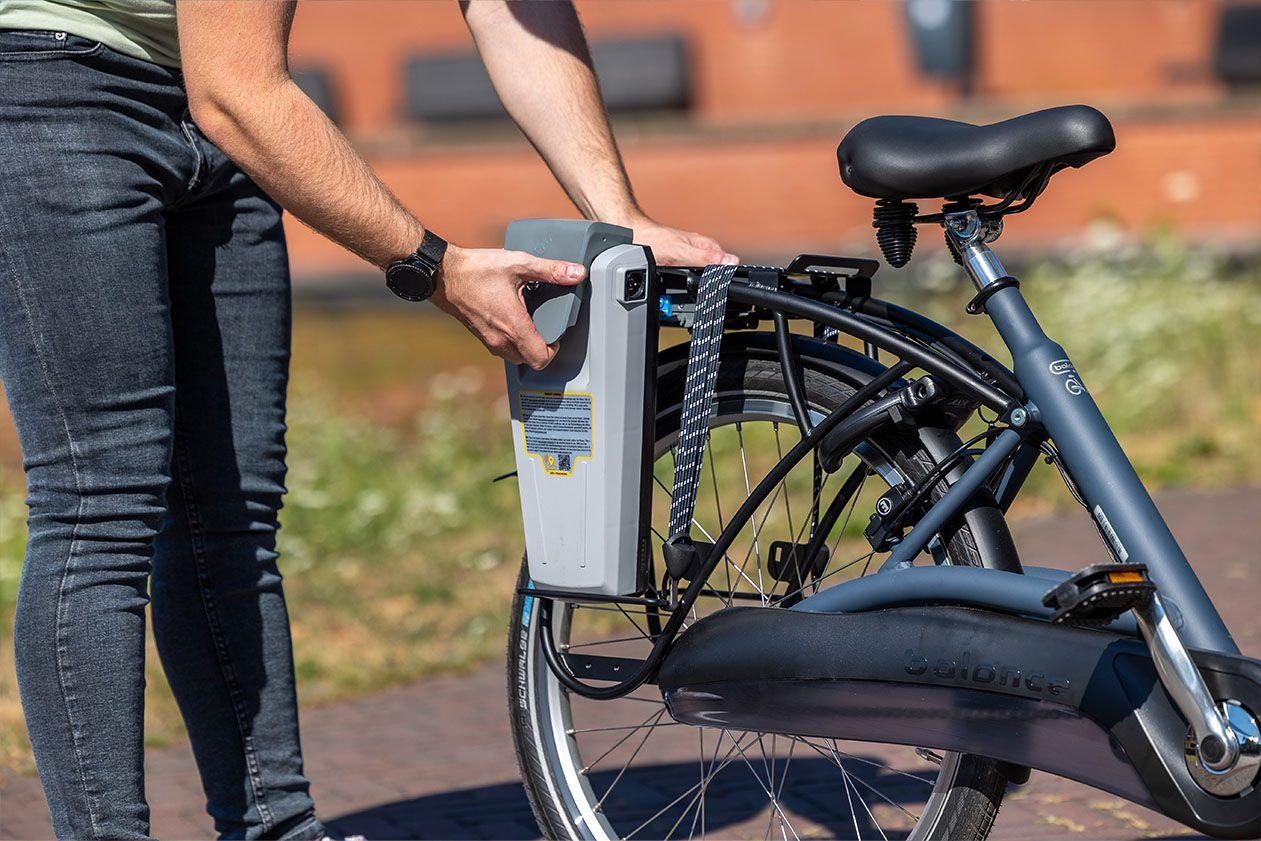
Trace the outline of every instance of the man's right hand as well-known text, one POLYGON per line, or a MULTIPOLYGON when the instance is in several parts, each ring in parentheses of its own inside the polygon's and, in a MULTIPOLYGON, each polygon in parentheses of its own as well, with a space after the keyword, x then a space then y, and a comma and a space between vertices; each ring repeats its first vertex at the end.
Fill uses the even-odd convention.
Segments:
POLYGON ((438 277, 437 289, 431 299, 440 308, 457 319, 494 354, 513 364, 526 364, 535 370, 543 369, 556 354, 558 343, 545 344, 524 305, 523 290, 527 283, 537 282, 568 286, 578 285, 586 276, 586 268, 580 264, 540 258, 521 252, 492 249, 466 249, 451 245, 446 251, 438 277))

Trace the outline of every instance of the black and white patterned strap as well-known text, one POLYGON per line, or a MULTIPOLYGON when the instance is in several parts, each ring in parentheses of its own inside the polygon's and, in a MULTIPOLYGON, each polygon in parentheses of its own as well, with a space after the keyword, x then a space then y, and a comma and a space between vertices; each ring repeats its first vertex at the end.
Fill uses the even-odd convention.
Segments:
POLYGON ((707 440, 729 287, 738 266, 713 264, 704 268, 699 285, 685 380, 685 391, 675 456, 675 468, 669 525, 670 540, 689 536, 701 475, 702 460, 707 440))

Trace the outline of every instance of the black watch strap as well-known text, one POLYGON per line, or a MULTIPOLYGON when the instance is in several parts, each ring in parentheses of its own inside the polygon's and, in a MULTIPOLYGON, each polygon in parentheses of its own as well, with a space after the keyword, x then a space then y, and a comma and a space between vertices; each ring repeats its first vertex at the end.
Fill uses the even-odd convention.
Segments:
POLYGON ((448 245, 446 241, 431 231, 427 229, 422 241, 415 254, 431 272, 436 274, 444 258, 448 245))
POLYGON ((437 276, 447 249, 447 242, 431 231, 427 230, 420 245, 414 253, 391 264, 386 271, 386 285, 393 293, 406 300, 417 302, 427 300, 436 290, 437 276))

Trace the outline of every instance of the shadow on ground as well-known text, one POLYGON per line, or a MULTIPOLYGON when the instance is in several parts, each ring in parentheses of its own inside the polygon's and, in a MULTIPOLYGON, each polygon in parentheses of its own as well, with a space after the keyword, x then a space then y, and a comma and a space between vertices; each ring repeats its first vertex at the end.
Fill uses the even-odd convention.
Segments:
MULTIPOLYGON (((797 836, 822 835, 833 838, 905 837, 905 808, 916 815, 931 790, 932 775, 922 769, 906 772, 879 767, 879 761, 865 757, 846 758, 844 775, 833 760, 795 757, 785 778, 781 756, 773 762, 751 757, 748 764, 738 758, 710 780, 705 788, 704 829, 706 835, 764 837, 769 828, 778 836, 778 824, 772 829, 766 782, 773 773, 781 808, 797 836)), ((336 818, 330 827, 339 833, 381 837, 464 839, 533 839, 540 836, 522 786, 514 782, 451 791, 382 805, 336 818)), ((636 766, 619 777, 617 770, 591 775, 591 787, 602 795, 613 785, 617 793, 604 804, 604 812, 621 837, 663 838, 702 835, 696 795, 701 771, 697 762, 636 766)))

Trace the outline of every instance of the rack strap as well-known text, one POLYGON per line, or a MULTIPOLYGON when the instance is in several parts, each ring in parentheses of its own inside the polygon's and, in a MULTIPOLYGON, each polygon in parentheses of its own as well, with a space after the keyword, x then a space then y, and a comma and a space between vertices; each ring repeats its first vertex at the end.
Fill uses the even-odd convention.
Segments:
POLYGON ((689 350, 678 441, 676 446, 674 479, 671 503, 666 558, 671 575, 677 579, 684 576, 693 553, 690 531, 700 481, 703 456, 707 441, 729 286, 738 266, 713 264, 706 267, 701 276, 689 350))

